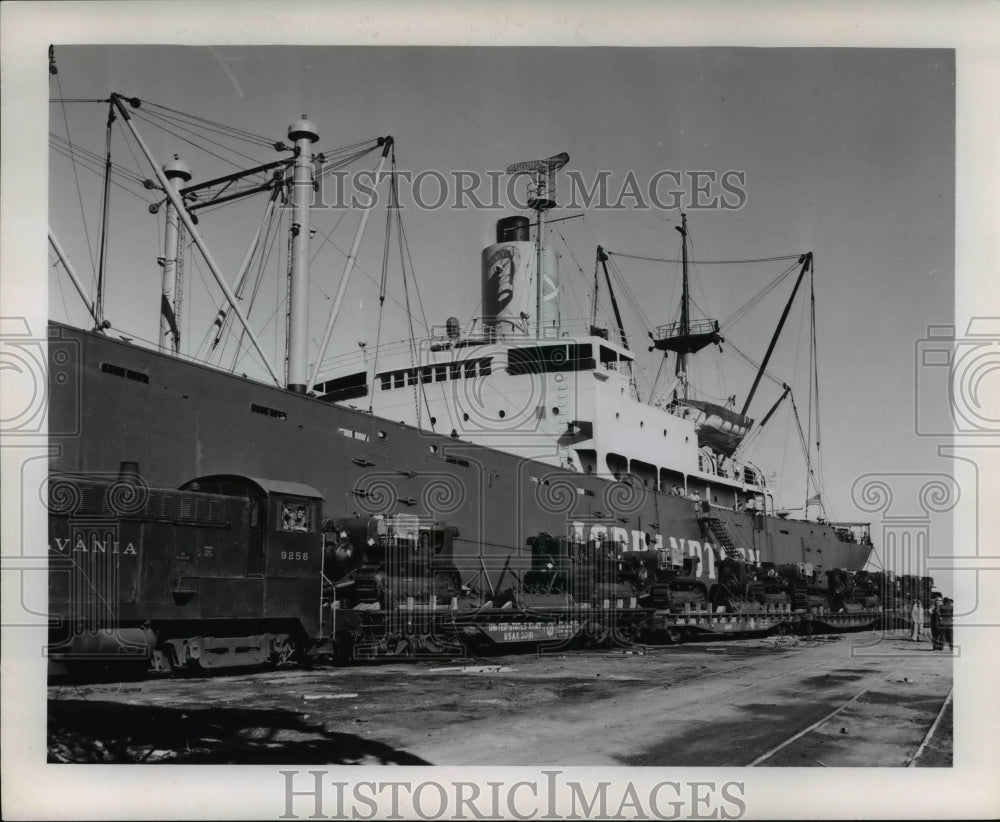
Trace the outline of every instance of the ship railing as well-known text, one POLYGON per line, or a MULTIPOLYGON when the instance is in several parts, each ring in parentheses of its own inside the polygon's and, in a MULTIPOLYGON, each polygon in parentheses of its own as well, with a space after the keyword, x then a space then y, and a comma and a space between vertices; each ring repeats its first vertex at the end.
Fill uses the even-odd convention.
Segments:
MULTIPOLYGON (((425 351, 439 351, 450 346, 460 349, 489 345, 507 345, 528 344, 537 340, 534 325, 528 321, 487 317, 477 317, 463 325, 449 331, 447 324, 432 324, 427 335, 414 343, 408 339, 395 340, 376 346, 369 346, 366 341, 358 341, 357 349, 326 357, 317 369, 317 383, 335 373, 353 372, 365 368, 376 356, 390 358, 406 354, 415 349, 418 359, 426 359, 425 351)), ((620 331, 604 326, 591 324, 589 318, 562 318, 558 325, 543 330, 541 339, 546 342, 569 338, 596 337, 625 348, 620 331)), ((619 364, 610 363, 605 366, 608 370, 626 372, 619 364)))
POLYGON ((739 483, 762 491, 765 487, 763 480, 758 473, 745 464, 730 459, 724 460, 721 466, 706 454, 698 453, 698 468, 702 473, 728 480, 733 480, 739 483))
MULTIPOLYGON (((687 334, 692 335, 709 334, 717 331, 717 321, 712 319, 698 319, 689 321, 687 334)), ((655 337, 658 339, 671 338, 685 335, 681 321, 655 327, 655 337)))
MULTIPOLYGON (((434 343, 446 343, 450 340, 467 344, 479 343, 483 344, 496 343, 514 344, 538 339, 535 325, 530 319, 502 318, 479 316, 450 333, 446 324, 435 324, 431 326, 429 340, 434 343)), ((593 325, 588 318, 562 317, 558 323, 542 329, 541 340, 556 340, 566 338, 596 336, 624 348, 621 332, 604 325, 593 325)))

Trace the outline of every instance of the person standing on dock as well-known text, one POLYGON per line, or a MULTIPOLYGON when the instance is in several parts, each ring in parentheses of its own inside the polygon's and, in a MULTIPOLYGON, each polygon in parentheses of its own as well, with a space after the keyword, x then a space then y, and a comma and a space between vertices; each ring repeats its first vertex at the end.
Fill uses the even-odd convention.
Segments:
POLYGON ((912 603, 910 610, 911 628, 911 633, 910 640, 915 642, 919 641, 922 627, 923 615, 923 610, 920 605, 919 600, 915 599, 912 603))
POLYGON ((930 619, 930 628, 933 650, 942 650, 942 645, 940 623, 941 598, 935 597, 932 601, 929 619, 930 619))
POLYGON ((945 642, 947 643, 949 651, 953 651, 953 601, 949 598, 944 598, 940 611, 939 617, 940 643, 942 650, 945 642))

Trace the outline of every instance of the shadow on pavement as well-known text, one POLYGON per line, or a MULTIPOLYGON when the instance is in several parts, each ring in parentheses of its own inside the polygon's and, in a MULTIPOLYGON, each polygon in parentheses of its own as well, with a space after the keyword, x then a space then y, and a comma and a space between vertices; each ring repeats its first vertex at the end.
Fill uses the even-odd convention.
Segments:
POLYGON ((278 764, 340 764, 431 765, 413 754, 353 734, 327 731, 322 725, 307 723, 300 714, 282 710, 209 707, 196 709, 137 705, 83 699, 50 701, 48 708, 48 762, 61 763, 278 764))

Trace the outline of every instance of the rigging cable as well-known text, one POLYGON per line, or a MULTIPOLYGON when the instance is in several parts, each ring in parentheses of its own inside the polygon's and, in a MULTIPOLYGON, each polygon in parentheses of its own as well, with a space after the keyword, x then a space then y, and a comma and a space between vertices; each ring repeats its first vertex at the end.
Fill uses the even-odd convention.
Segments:
MULTIPOLYGON (((639 301, 636 297, 622 273, 613 260, 608 259, 610 266, 609 270, 618 284, 641 326, 650 327, 649 321, 644 312, 639 301)), ((630 371, 632 390, 637 400, 640 398, 637 381, 637 373, 652 393, 653 386, 644 370, 638 367, 638 363, 633 361, 630 371)), ((614 306, 614 298, 609 279, 609 295, 614 306)))
MULTIPOLYGON (((92 266, 92 273, 96 279, 96 265, 93 248, 86 219, 86 211, 84 205, 80 186, 75 157, 75 149, 72 141, 65 103, 69 101, 62 97, 61 81, 56 70, 55 75, 60 95, 59 101, 61 105, 66 132, 66 142, 69 148, 69 154, 73 171, 78 201, 80 208, 85 237, 87 242, 88 256, 92 266)), ((96 102, 110 103, 110 100, 102 100, 96 102)), ((54 67, 54 52, 52 58, 54 67)))
POLYGON ((595 261, 593 283, 592 306, 588 325, 592 328, 597 325, 598 297, 599 293, 599 278, 598 274, 599 266, 599 260, 595 257, 595 261))
MULTIPOLYGON (((560 238, 566 250, 583 279, 586 283, 586 275, 583 270, 572 251, 562 232, 553 224, 548 227, 557 233, 560 238)), ((570 293, 573 297, 575 303, 580 317, 583 318, 583 310, 576 293, 575 289, 569 288, 570 293)))
MULTIPOLYGON (((233 283, 235 299, 241 300, 246 280, 246 275, 257 253, 267 243, 274 221, 274 205, 280 195, 280 189, 276 187, 272 190, 265 210, 241 269, 237 274, 237 282, 233 283)), ((228 304, 220 303, 212 322, 207 329, 197 350, 204 353, 205 358, 210 358, 221 340, 231 316, 228 304), (214 337, 210 346, 206 349, 209 339, 214 337)))
MULTIPOLYGON (((320 246, 316 254, 328 243, 333 246, 336 250, 346 258, 348 256, 348 252, 341 248, 332 238, 333 233, 345 216, 349 213, 350 209, 344 209, 343 213, 334 225, 330 232, 324 232, 319 229, 314 229, 324 238, 324 242, 320 246)), ((370 275, 359 262, 355 260, 354 268, 358 271, 377 287, 381 284, 371 274, 370 275)), ((405 306, 391 294, 386 292, 387 299, 394 303, 399 307, 405 310, 405 306)), ((429 330, 427 326, 425 321, 425 330, 429 330)))
MULTIPOLYGON (((372 388, 369 394, 369 403, 368 412, 373 413, 373 399, 376 388, 375 383, 377 377, 379 352, 381 344, 381 333, 386 293, 386 288, 391 237, 392 195, 394 187, 393 180, 390 178, 390 200, 386 212, 385 230, 384 234, 382 264, 379 291, 379 304, 372 376, 372 388)), ((394 156, 393 163, 390 168, 394 170, 394 156)))
MULTIPOLYGON (((263 146, 273 147, 276 142, 267 137, 210 120, 201 116, 188 113, 146 100, 142 100, 143 105, 173 114, 177 120, 187 119, 202 124, 204 128, 221 133, 227 133, 233 138, 263 146)), ((159 115, 165 118, 166 115, 159 115)))
MULTIPOLYGON (((800 418, 795 401, 793 392, 789 392, 789 397, 792 407, 801 444, 805 453, 808 453, 808 447, 805 433, 804 433, 800 418)), ((819 490, 816 484, 815 475, 811 467, 809 467, 807 460, 807 494, 809 478, 813 478, 813 486, 817 491, 819 490)))
POLYGON ((648 405, 653 405, 656 386, 659 380, 666 362, 667 358, 664 356, 660 358, 659 367, 650 387, 650 391, 648 401, 648 405))
MULTIPOLYGON (((103 175, 105 161, 102 157, 79 146, 75 146, 69 141, 53 132, 49 132, 50 148, 57 153, 69 159, 73 164, 75 173, 79 167, 98 175, 103 175)), ((112 175, 122 178, 139 188, 146 189, 146 180, 140 175, 133 172, 112 161, 112 175)), ((134 196, 141 196, 136 192, 119 181, 112 181, 121 188, 134 196)), ((158 185, 154 188, 159 189, 158 185)))
MULTIPOLYGON (((207 148, 178 132, 173 130, 163 123, 155 114, 150 117, 150 113, 143 113, 138 108, 132 112, 132 116, 143 121, 156 128, 169 134, 199 150, 236 168, 240 168, 241 164, 207 148)), ((244 159, 259 164, 259 160, 222 144, 217 141, 186 129, 185 130, 204 141, 223 148, 244 159)))
POLYGON ((774 279, 733 312, 720 323, 720 330, 727 329, 738 322, 754 307, 785 279, 797 269, 798 262, 791 264, 774 279))
MULTIPOLYGON (((263 279, 265 269, 271 258, 281 232, 281 219, 286 215, 280 214, 278 221, 272 220, 273 232, 265 254, 261 257, 246 314, 253 310, 263 279)), ((245 343, 246 329, 241 326, 237 342, 237 347, 233 354, 233 359, 229 370, 234 373, 241 358, 252 349, 245 343)), ((276 303, 274 309, 261 329, 265 329, 276 316, 277 312, 283 307, 284 301, 280 296, 280 287, 281 281, 278 277, 276 303)), ((230 323, 230 336, 232 336, 233 323, 230 323)), ((278 344, 276 338, 275 345, 275 351, 278 344)), ((277 334, 277 323, 275 329, 277 334)), ((220 365, 222 358, 220 354, 220 365)))
MULTIPOLYGON (((689 264, 714 265, 756 263, 780 261, 798 259, 803 255, 793 254, 766 258, 739 259, 733 260, 688 260, 689 264)), ((682 260, 637 255, 620 252, 607 251, 608 255, 651 262, 681 264, 682 260)))
MULTIPOLYGON (((393 148, 392 161, 392 178, 393 202, 396 206, 396 220, 399 236, 401 262, 403 266, 403 255, 404 249, 410 268, 410 274, 414 279, 414 289, 421 314, 422 323, 426 333, 430 331, 418 285, 415 277, 412 257, 402 221, 401 211, 398 207, 398 194, 395 153, 393 148)), ((410 310, 405 267, 403 271, 404 290, 406 294, 407 314, 409 322, 411 343, 411 365, 416 354, 416 345, 412 314, 410 310)), ((417 384, 419 392, 417 400, 417 426, 420 427, 420 410, 419 399, 421 398, 429 413, 430 408, 427 398, 425 384, 422 378, 418 378, 417 384)))
POLYGON ((829 518, 836 520, 833 510, 827 508, 827 500, 825 488, 825 474, 823 466, 823 453, 821 447, 821 406, 819 392, 818 345, 816 321, 815 280, 815 262, 811 268, 810 293, 812 365, 812 376, 813 402, 815 410, 816 437, 815 441, 816 453, 816 468, 822 509, 829 518))
MULTIPOLYGON (((416 347, 415 332, 413 324, 413 315, 410 303, 408 282, 406 272, 406 263, 404 251, 404 238, 401 220, 397 212, 395 223, 397 234, 397 244, 400 257, 401 273, 404 292, 405 309, 409 330, 409 342, 410 364, 411 368, 415 369, 416 363, 416 347)), ((414 383, 414 403, 417 416, 417 427, 420 428, 421 396, 426 404, 426 395, 423 389, 423 381, 419 374, 414 383)), ((390 197, 390 205, 394 202, 396 177, 395 173, 395 151, 392 150, 390 197)))

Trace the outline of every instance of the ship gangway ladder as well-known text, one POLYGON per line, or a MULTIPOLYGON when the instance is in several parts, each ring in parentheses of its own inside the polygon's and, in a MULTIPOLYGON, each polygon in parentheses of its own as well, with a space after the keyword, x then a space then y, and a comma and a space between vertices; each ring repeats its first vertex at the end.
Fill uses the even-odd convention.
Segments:
POLYGON ((718 518, 709 514, 704 513, 699 515, 698 520, 706 532, 714 538, 722 547, 727 557, 736 560, 744 560, 750 556, 750 552, 735 542, 725 524, 718 518))

